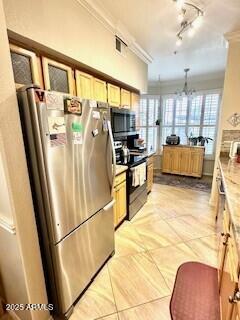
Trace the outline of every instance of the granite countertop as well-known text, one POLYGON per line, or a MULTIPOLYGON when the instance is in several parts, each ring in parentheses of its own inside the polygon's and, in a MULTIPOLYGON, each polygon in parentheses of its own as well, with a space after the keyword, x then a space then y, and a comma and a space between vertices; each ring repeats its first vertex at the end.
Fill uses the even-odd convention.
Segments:
POLYGON ((116 175, 118 175, 124 172, 128 169, 128 166, 122 165, 116 165, 116 175))
POLYGON ((224 157, 220 157, 219 165, 222 175, 225 192, 227 204, 230 212, 230 215, 236 242, 238 250, 239 257, 240 259, 240 163, 237 163, 235 159, 231 159, 224 157))
POLYGON ((154 151, 149 151, 151 152, 146 152, 148 158, 149 157, 150 157, 154 155, 155 154, 157 153, 154 151))
POLYGON ((142 152, 132 151, 130 151, 131 156, 132 155, 136 154, 134 155, 141 155, 146 157, 150 157, 154 155, 155 154, 157 153, 154 151, 149 151, 151 152, 146 151, 142 152))

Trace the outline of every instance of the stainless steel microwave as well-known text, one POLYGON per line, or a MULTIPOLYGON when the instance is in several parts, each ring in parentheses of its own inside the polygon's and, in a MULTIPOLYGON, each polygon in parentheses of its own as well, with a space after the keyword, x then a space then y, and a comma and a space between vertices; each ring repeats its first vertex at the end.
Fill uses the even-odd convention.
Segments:
POLYGON ((112 129, 114 137, 116 137, 127 136, 136 134, 136 112, 125 109, 113 108, 111 110, 111 119, 112 129))

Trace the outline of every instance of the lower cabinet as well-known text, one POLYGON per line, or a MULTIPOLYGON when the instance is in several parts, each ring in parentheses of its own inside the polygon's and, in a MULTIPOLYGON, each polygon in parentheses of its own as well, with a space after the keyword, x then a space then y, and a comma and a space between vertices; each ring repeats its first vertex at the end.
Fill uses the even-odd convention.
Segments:
POLYGON ((126 216, 127 212, 127 208, 126 189, 126 173, 123 173, 116 177, 116 178, 114 190, 114 197, 115 201, 114 208, 114 225, 115 227, 120 224, 121 220, 122 222, 126 216))
POLYGON ((151 192, 153 184, 153 174, 154 170, 153 161, 153 156, 152 156, 147 159, 147 191, 148 193, 151 192))
POLYGON ((236 293, 238 290, 238 282, 239 268, 238 255, 230 220, 228 209, 226 209, 223 214, 223 224, 220 242, 219 253, 219 283, 220 301, 222 320, 237 320, 238 314, 238 302, 236 298, 236 293))
POLYGON ((202 175, 203 164, 204 156, 204 147, 176 146, 163 146, 162 168, 162 172, 167 173, 183 175, 197 177, 201 177, 202 175))

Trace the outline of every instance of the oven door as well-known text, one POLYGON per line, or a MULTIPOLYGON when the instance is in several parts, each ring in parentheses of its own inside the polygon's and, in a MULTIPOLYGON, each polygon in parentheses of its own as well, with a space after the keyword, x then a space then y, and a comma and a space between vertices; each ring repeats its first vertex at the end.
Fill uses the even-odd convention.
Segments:
MULTIPOLYGON (((147 201, 147 180, 145 180, 144 184, 140 186, 140 185, 135 187, 132 185, 133 177, 133 173, 130 168, 128 171, 128 220, 131 220, 141 208, 147 201)), ((141 163, 145 162, 147 161, 145 160, 144 159, 141 163)), ((140 163, 137 164, 138 166, 140 163)))
POLYGON ((116 108, 112 108, 111 115, 112 130, 115 137, 126 135, 126 136, 129 135, 136 134, 136 116, 135 112, 127 110, 116 108))
POLYGON ((128 180, 129 187, 130 203, 135 198, 137 197, 139 193, 141 193, 146 186, 146 178, 145 176, 145 181, 143 185, 141 186, 133 186, 133 173, 131 169, 134 168, 135 168, 139 165, 145 162, 146 164, 146 159, 142 159, 144 160, 138 162, 136 165, 132 166, 131 167, 129 171, 128 180))

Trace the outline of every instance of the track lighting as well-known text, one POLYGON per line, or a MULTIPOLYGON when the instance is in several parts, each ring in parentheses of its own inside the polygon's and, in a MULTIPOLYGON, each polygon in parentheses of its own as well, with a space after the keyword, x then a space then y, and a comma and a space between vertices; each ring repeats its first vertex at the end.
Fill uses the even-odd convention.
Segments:
POLYGON ((173 0, 176 1, 177 6, 180 10, 183 6, 185 1, 183 0, 173 0))
POLYGON ((181 46, 182 44, 182 38, 180 35, 177 39, 176 44, 177 46, 181 46))
POLYGON ((194 26, 192 25, 190 25, 188 32, 188 37, 190 37, 190 38, 194 36, 195 32, 194 26))
MULTIPOLYGON (((178 17, 179 22, 181 23, 181 27, 177 34, 176 46, 180 46, 182 43, 182 36, 187 30, 188 32, 188 37, 193 37, 196 31, 201 25, 203 21, 203 17, 204 13, 202 9, 201 9, 197 6, 196 5, 189 2, 185 2, 184 0, 173 0, 177 5, 180 11, 178 17), (188 9, 195 12, 195 16, 187 21, 186 17, 186 13, 188 13, 188 9)), ((187 14, 187 17, 189 17, 189 14, 187 14)))
POLYGON ((197 17, 196 18, 192 23, 192 24, 196 29, 200 27, 203 21, 203 14, 199 12, 197 17))
POLYGON ((182 9, 178 16, 178 20, 179 22, 183 22, 183 21, 185 17, 186 10, 182 9))

